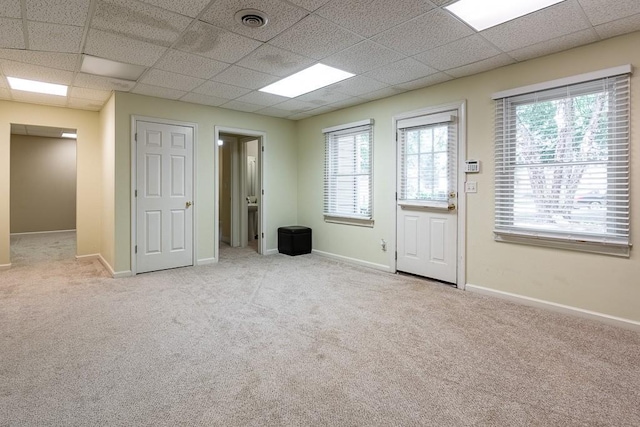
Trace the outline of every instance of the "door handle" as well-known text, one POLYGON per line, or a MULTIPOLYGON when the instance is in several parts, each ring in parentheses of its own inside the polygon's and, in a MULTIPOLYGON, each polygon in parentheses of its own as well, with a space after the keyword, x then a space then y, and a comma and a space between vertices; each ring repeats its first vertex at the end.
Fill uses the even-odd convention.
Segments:
POLYGON ((452 211, 456 209, 456 205, 454 204, 449 204, 447 208, 450 211, 452 211))
POLYGON ((186 204, 186 208, 188 209, 191 205, 192 207, 192 203, 191 201, 187 201, 186 204))

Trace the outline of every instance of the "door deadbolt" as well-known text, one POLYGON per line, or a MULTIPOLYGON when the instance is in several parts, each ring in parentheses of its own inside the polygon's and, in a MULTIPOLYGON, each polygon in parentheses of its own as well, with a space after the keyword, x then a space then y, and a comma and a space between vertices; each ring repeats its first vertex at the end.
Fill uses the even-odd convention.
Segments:
POLYGON ((456 208, 455 204, 449 204, 448 206, 448 210, 451 211, 455 210, 456 208))

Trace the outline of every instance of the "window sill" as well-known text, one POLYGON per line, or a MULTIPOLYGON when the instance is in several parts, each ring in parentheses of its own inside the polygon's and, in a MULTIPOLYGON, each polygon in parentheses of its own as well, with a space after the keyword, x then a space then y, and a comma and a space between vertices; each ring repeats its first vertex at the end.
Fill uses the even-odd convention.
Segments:
POLYGON ((374 224, 374 219, 368 219, 345 217, 326 215, 324 215, 324 221, 327 223, 331 223, 356 226, 373 228, 374 224))
POLYGON ((506 231, 494 230, 494 235, 495 241, 500 242, 521 244, 585 252, 624 257, 630 257, 631 244, 627 243, 613 241, 605 242, 582 240, 576 237, 572 238, 566 238, 550 235, 537 235, 523 234, 513 231, 506 231))

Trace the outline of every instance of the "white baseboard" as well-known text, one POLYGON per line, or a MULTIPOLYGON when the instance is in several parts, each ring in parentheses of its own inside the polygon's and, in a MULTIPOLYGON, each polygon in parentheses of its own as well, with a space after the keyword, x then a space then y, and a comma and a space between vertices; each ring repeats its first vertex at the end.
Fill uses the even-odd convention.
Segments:
POLYGON ((76 229, 71 229, 69 230, 62 230, 44 231, 32 232, 28 232, 10 233, 10 236, 29 235, 45 234, 58 233, 72 232, 76 232, 76 229))
POLYGON ((100 254, 90 254, 86 255, 77 255, 74 257, 78 260, 89 260, 98 259, 100 258, 100 254))
POLYGON ((126 270, 128 271, 123 271, 115 272, 111 273, 113 278, 117 279, 120 278, 132 277, 133 275, 132 271, 130 270, 126 270))
POLYGON ((612 325, 636 331, 640 331, 640 322, 583 309, 529 297, 470 284, 466 283, 466 290, 477 293, 504 299, 524 305, 545 309, 599 321, 612 325))
POLYGON ((212 257, 212 258, 197 259, 196 265, 204 265, 213 264, 218 262, 217 259, 212 257))
POLYGON ((105 260, 101 254, 91 254, 85 255, 76 256, 76 260, 90 260, 95 259, 99 260, 102 265, 113 278, 120 278, 129 277, 133 275, 130 270, 127 271, 115 272, 109 263, 105 260))
POLYGON ((11 268, 11 263, 7 264, 0 264, 0 271, 5 270, 7 270, 11 268))
POLYGON ((278 249, 269 249, 263 254, 266 255, 274 255, 279 253, 278 249))
POLYGON ((374 263, 358 259, 335 254, 313 249, 312 253, 325 257, 341 261, 346 263, 370 268, 390 273, 394 272, 392 268, 386 265, 374 263))

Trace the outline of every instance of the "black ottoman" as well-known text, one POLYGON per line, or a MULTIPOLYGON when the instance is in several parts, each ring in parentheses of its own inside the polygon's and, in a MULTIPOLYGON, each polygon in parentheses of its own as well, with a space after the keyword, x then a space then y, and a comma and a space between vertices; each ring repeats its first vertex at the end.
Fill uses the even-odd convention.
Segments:
POLYGON ((311 253, 312 241, 312 232, 311 228, 302 226, 287 226, 278 228, 278 252, 292 256, 311 253))

